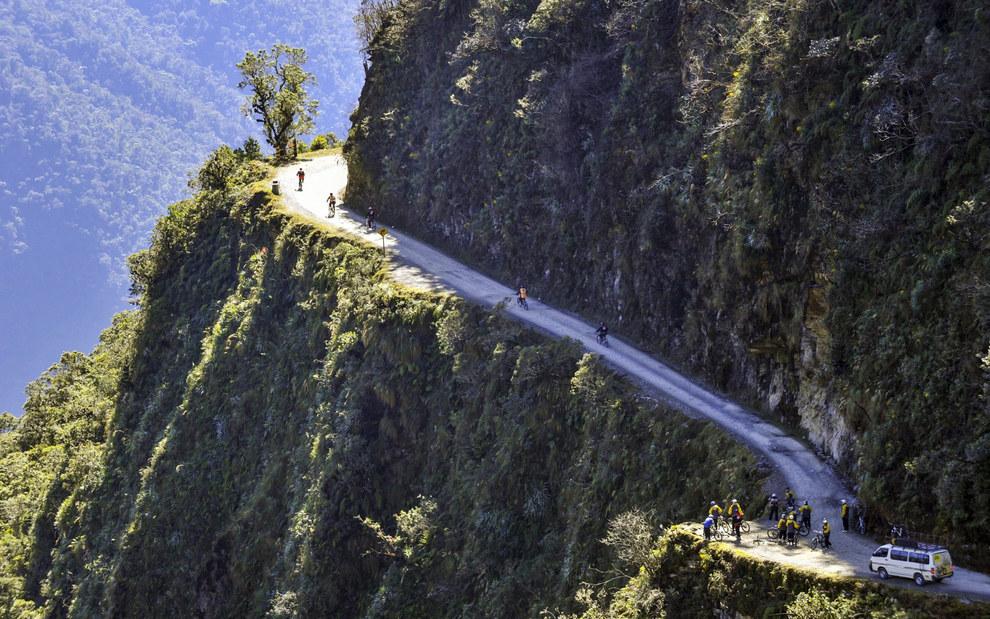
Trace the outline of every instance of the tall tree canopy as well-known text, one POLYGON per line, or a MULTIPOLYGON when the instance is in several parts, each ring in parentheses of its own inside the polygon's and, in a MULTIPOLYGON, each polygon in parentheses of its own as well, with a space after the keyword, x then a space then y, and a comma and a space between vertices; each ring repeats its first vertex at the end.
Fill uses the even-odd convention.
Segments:
POLYGON ((262 124, 266 140, 274 149, 277 159, 288 159, 288 146, 291 139, 312 130, 314 126, 313 119, 319 103, 309 96, 306 89, 307 85, 315 84, 315 77, 301 68, 306 61, 306 51, 301 48, 294 48, 284 44, 275 44, 272 49, 246 53, 244 59, 236 65, 243 77, 237 86, 242 89, 249 88, 251 92, 244 105, 243 112, 262 124))

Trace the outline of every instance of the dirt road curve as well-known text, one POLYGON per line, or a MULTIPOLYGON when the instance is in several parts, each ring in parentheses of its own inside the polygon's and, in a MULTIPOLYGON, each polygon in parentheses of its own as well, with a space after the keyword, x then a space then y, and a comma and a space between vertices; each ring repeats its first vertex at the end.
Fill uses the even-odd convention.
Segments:
MULTIPOLYGON (((823 516, 833 523, 834 551, 825 555, 807 548, 785 551, 776 546, 754 541, 764 535, 762 529, 751 534, 745 549, 755 555, 809 568, 839 574, 873 577, 865 567, 876 544, 867 538, 840 531, 839 506, 841 498, 850 498, 851 494, 829 466, 810 449, 775 426, 733 402, 699 385, 648 355, 621 341, 610 337, 611 346, 607 348, 597 344, 593 326, 579 318, 531 299, 528 312, 511 302, 505 310, 513 317, 553 336, 571 338, 688 414, 713 421, 771 462, 801 500, 807 498, 814 509, 814 523, 818 529, 823 516)), ((393 276, 406 285, 452 292, 485 306, 491 306, 514 297, 514 291, 430 247, 386 225, 389 229, 384 243, 393 260, 393 276)), ((331 191, 339 196, 346 183, 346 166, 338 156, 317 158, 280 169, 278 176, 287 207, 321 223, 348 231, 381 247, 381 236, 364 228, 363 218, 339 207, 334 218, 327 218, 326 198, 331 191), (304 191, 297 191, 295 173, 300 166, 306 171, 304 191)), ((927 591, 990 601, 990 576, 957 568, 954 578, 926 587, 927 591)))

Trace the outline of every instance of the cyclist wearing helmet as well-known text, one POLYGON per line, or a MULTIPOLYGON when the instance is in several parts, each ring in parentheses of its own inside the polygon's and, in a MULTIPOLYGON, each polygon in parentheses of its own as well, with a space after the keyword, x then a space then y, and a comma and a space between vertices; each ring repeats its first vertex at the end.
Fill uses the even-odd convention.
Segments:
POLYGON ((769 520, 773 521, 778 519, 779 511, 779 501, 777 496, 774 492, 770 497, 769 506, 769 520))
POLYGON ((721 516, 723 511, 721 507, 714 501, 711 501, 710 504, 709 515, 717 522, 721 516))

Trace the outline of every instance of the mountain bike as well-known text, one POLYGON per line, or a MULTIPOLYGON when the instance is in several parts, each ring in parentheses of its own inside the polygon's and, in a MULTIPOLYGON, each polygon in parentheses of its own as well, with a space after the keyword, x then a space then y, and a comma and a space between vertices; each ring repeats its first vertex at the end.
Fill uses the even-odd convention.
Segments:
POLYGON ((606 347, 609 347, 608 338, 607 334, 600 332, 596 333, 598 343, 606 347))
POLYGON ((327 217, 332 219, 335 215, 336 211, 336 203, 331 201, 328 201, 328 213, 327 217))
POLYGON ((823 551, 827 549, 824 544, 824 534, 820 531, 816 531, 814 537, 812 538, 811 545, 812 549, 822 549, 823 551))
MULTIPOLYGON (((728 535, 733 534, 733 532, 731 520, 722 517, 719 521, 718 525, 722 530, 724 534, 728 535)), ((748 521, 743 520, 740 524, 740 531, 743 533, 749 533, 751 529, 750 525, 748 521)))
POLYGON ((780 532, 778 528, 774 527, 766 529, 766 534, 769 539, 774 540, 778 540, 780 536, 780 532))
MULTIPOLYGON (((725 534, 720 531, 717 526, 713 526, 708 532, 709 540, 715 542, 721 542, 725 538, 725 534)), ((704 531, 702 531, 702 535, 704 535, 704 531)))

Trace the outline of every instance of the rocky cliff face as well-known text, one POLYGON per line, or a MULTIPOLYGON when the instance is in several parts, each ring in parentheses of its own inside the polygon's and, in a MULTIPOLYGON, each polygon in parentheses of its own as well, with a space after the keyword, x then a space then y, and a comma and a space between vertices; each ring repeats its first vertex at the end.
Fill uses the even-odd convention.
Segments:
POLYGON ((908 521, 918 527, 973 540, 990 521, 990 494, 981 480, 990 470, 986 391, 990 337, 990 114, 990 68, 978 61, 989 52, 990 20, 981 2, 735 2, 688 0, 524 0, 520 2, 419 0, 398 3, 369 48, 370 68, 347 148, 352 204, 377 206, 385 218, 566 306, 609 321, 616 329, 802 432, 854 477, 875 521, 908 521))

